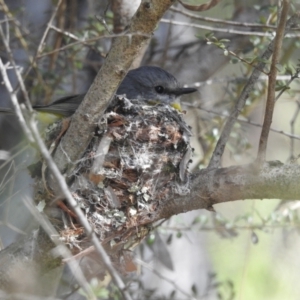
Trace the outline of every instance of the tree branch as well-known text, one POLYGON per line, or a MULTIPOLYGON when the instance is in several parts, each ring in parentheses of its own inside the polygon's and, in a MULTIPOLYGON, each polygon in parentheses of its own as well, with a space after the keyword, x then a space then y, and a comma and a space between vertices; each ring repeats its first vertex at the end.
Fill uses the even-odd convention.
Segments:
POLYGON ((278 161, 265 162, 259 169, 255 163, 241 166, 234 166, 226 168, 214 169, 215 170, 204 169, 194 174, 192 179, 191 192, 188 197, 179 196, 172 199, 161 206, 158 219, 164 218, 168 218, 173 215, 197 209, 211 209, 213 205, 224 202, 249 199, 282 199, 287 200, 300 199, 300 166, 296 164, 283 164, 278 161))
POLYGON ((275 105, 275 92, 277 72, 277 64, 279 60, 280 52, 284 35, 286 22, 289 9, 289 0, 284 0, 279 23, 278 27, 276 31, 276 36, 274 42, 274 52, 272 58, 270 70, 269 75, 268 89, 266 106, 265 113, 264 121, 262 129, 259 143, 258 156, 257 158, 259 162, 264 161, 266 157, 266 153, 268 138, 272 121, 273 114, 275 105))

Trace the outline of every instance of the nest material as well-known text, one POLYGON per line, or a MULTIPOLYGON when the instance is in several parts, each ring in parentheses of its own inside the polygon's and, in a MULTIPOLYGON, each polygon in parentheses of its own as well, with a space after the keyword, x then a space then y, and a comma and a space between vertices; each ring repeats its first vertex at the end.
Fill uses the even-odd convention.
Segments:
MULTIPOLYGON (((189 194, 189 179, 188 166, 191 154, 191 148, 189 141, 191 134, 189 128, 183 120, 180 112, 167 105, 151 106, 123 98, 115 100, 115 104, 110 107, 99 122, 97 130, 84 156, 79 162, 71 189, 74 197, 86 215, 89 222, 101 241, 110 241, 110 245, 114 244, 125 245, 133 244, 149 231, 142 226, 160 218, 156 212, 161 203, 171 198, 176 194, 189 194)), ((73 248, 75 253, 86 248, 88 240, 83 231, 78 229, 80 225, 73 219, 71 224, 62 226, 60 232, 62 239, 73 248)))

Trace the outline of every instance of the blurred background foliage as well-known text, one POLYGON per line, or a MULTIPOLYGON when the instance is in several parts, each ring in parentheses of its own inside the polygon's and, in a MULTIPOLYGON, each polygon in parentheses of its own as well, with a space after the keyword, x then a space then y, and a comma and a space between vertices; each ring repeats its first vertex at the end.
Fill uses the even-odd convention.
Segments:
MULTIPOLYGON (((299 243, 299 201, 251 200, 224 203, 214 206, 215 212, 197 211, 177 216, 158 225, 147 239, 135 252, 138 272, 127 276, 134 299, 257 299, 300 299, 300 291, 297 285, 300 262, 298 253, 299 243)), ((279 1, 244 1, 225 0, 211 10, 200 13, 186 11, 178 4, 166 14, 156 31, 142 59, 142 65, 158 65, 173 73, 182 83, 200 89, 198 94, 182 98, 186 121, 192 126, 194 147, 193 170, 206 167, 226 118, 260 56, 274 37, 274 29, 277 24, 279 1)), ((114 12, 106 1, 76 0, 59 2, 47 0, 42 1, 0 0, 0 13, 2 30, 10 37, 11 53, 23 73, 32 104, 46 104, 64 95, 86 92, 109 50, 114 34, 114 12), (46 27, 52 15, 53 25, 46 27)), ((24 203, 24 199, 31 197, 32 180, 27 173, 26 167, 37 158, 34 149, 28 146, 15 119, 0 116, 1 136, 0 145, 3 156, 1 168, 0 193, 1 198, 0 235, 4 247, 37 227, 24 203), (9 154, 9 160, 4 154, 9 154)), ((285 163, 295 160, 299 157, 300 124, 299 115, 300 106, 299 91, 299 43, 300 30, 290 31, 284 42, 278 70, 277 94, 281 93, 276 105, 266 160, 278 160, 285 163)), ((266 96, 267 76, 262 74, 239 117, 226 148, 222 163, 224 167, 252 162, 256 155, 266 96)), ((115 288, 93 279, 91 283, 101 299, 119 299, 119 295, 115 288)), ((4 86, 0 86, 0 106, 11 106, 4 86)), ((8 61, 9 54, 0 42, 0 55, 4 61, 8 61)), ((85 295, 80 291, 70 295, 68 299, 82 299, 85 295)), ((300 5, 295 0, 291 7, 290 15, 300 9, 300 5)), ((12 70, 9 78, 17 89, 17 83, 12 70)), ((62 286, 58 293, 62 293, 66 291, 62 286)), ((188 3, 200 3, 195 0, 188 3)))

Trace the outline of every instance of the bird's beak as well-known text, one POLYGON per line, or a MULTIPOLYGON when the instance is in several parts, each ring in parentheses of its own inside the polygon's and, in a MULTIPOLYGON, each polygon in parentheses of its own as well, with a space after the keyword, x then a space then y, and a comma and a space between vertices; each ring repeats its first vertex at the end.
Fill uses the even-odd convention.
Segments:
POLYGON ((177 100, 176 100, 172 103, 170 105, 177 110, 181 112, 182 111, 180 103, 178 100, 179 100, 179 96, 186 94, 192 93, 197 91, 197 89, 193 88, 177 88, 177 89, 172 91, 172 94, 175 95, 175 96, 177 100))
POLYGON ((193 88, 177 88, 176 90, 172 91, 176 96, 179 96, 185 94, 189 94, 197 91, 197 89, 193 88))

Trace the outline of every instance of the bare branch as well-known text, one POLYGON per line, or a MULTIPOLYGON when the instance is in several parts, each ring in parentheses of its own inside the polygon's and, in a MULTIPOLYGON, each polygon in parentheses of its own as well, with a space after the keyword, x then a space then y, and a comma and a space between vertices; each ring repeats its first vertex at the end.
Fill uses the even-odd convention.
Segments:
MULTIPOLYGON (((29 60, 31 64, 29 66, 25 72, 24 73, 23 78, 25 79, 30 72, 32 68, 37 69, 36 59, 37 59, 39 55, 42 51, 45 46, 45 41, 47 37, 52 24, 55 17, 62 2, 62 0, 59 0, 51 16, 43 35, 41 40, 37 48, 36 53, 33 57, 29 56, 29 60)), ((36 73, 39 77, 39 72, 37 72, 36 73)), ((42 79, 40 78, 39 78, 40 80, 42 79)))
MULTIPOLYGON (((272 31, 271 33, 267 32, 253 31, 238 30, 230 28, 221 28, 204 25, 185 22, 172 20, 165 19, 161 19, 161 22, 164 23, 181 26, 203 29, 215 32, 222 32, 232 34, 242 35, 249 36, 273 37, 274 37, 274 33, 272 31)), ((292 38, 299 37, 300 35, 299 33, 290 33, 285 35, 287 36, 285 37, 292 38)))
POLYGON ((242 27, 259 28, 276 29, 276 26, 261 24, 257 23, 239 22, 235 21, 218 19, 214 18, 206 17, 188 12, 182 10, 175 7, 172 7, 170 10, 188 17, 192 19, 202 21, 220 24, 228 25, 232 25, 242 27))
MULTIPOLYGON (((182 102, 183 105, 190 107, 196 108, 203 111, 219 116, 226 118, 230 117, 229 116, 212 110, 211 109, 207 109, 200 106, 194 105, 186 102, 182 102)), ((275 128, 270 128, 270 131, 280 134, 281 134, 292 139, 299 140, 300 140, 300 136, 293 133, 289 133, 282 130, 274 129, 275 128)), ((235 120, 240 123, 248 124, 253 126, 256 127, 262 128, 262 125, 258 123, 252 121, 248 119, 244 119, 238 118, 235 120)), ((298 109, 297 110, 295 113, 295 115, 297 115, 298 109)), ((298 106, 299 108, 299 103, 298 106)))
POLYGON ((7 74, 7 66, 4 65, 1 58, 0 59, 0 73, 1 71, 3 81, 10 95, 11 101, 14 107, 15 112, 19 122, 28 140, 33 144, 34 140, 31 132, 27 125, 23 115, 15 92, 12 87, 7 74))
MULTIPOLYGON (((30 142, 37 144, 43 157, 56 180, 58 186, 66 199, 77 215, 79 220, 85 229, 88 236, 90 236, 93 244, 97 252, 100 256, 109 272, 122 293, 125 299, 130 300, 131 298, 129 294, 125 289, 125 285, 117 272, 114 268, 109 257, 99 241, 85 217, 81 209, 77 204, 72 195, 65 181, 65 179, 62 175, 54 162, 39 133, 37 128, 36 121, 33 114, 31 114, 28 125, 26 124, 14 91, 13 90, 7 75, 6 69, 0 58, 0 69, 6 88, 10 94, 13 105, 14 105, 17 117, 30 142)), ((30 108, 32 109, 30 103, 24 83, 20 73, 13 60, 13 66, 22 91, 26 98, 30 108)), ((5 42, 5 38, 1 26, 0 32, 5 42)), ((11 54, 8 44, 6 42, 6 50, 11 54)))
MULTIPOLYGON (((266 65, 265 61, 270 58, 273 52, 274 46, 274 39, 269 45, 267 49, 261 57, 262 61, 258 63, 257 68, 253 70, 248 82, 245 86, 239 98, 238 98, 231 114, 225 125, 221 135, 218 141, 211 159, 208 168, 211 169, 218 168, 220 164, 223 153, 231 131, 234 124, 240 112, 243 108, 249 95, 258 79, 261 72, 259 70, 263 69, 266 65)), ((292 16, 287 23, 286 29, 288 29, 299 23, 300 12, 292 16)))
POLYGON ((277 64, 279 60, 280 52, 282 45, 289 8, 289 0, 284 0, 282 10, 278 27, 276 31, 276 36, 274 42, 274 52, 272 58, 269 76, 268 90, 264 121, 259 143, 258 156, 257 158, 260 163, 266 158, 266 152, 269 133, 272 121, 275 103, 275 93, 277 70, 277 64))
POLYGON ((213 205, 220 203, 231 201, 247 199, 280 199, 291 200, 300 198, 300 168, 298 164, 283 164, 277 161, 264 163, 259 169, 255 163, 241 166, 234 166, 227 168, 212 169, 214 170, 204 169, 199 171, 193 175, 191 189, 191 193, 188 197, 176 197, 164 203, 159 214, 160 218, 168 218, 173 215, 184 212, 197 209, 211 209, 213 205))
POLYGON ((221 0, 210 0, 209 2, 199 5, 193 5, 182 2, 184 1, 179 0, 177 1, 185 8, 194 11, 205 11, 210 9, 216 6, 221 0))

